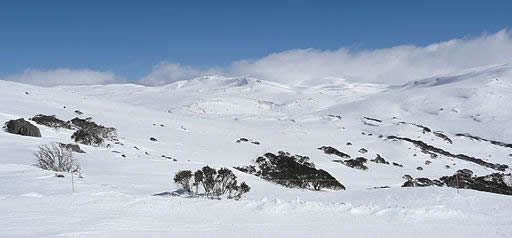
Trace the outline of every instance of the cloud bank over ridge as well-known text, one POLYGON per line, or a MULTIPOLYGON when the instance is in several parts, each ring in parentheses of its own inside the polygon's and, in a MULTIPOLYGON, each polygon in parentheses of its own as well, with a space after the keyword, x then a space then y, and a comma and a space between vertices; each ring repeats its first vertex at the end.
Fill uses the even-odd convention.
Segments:
MULTIPOLYGON (((352 50, 348 48, 342 48, 335 50, 303 49, 295 49, 271 54, 261 58, 236 61, 226 68, 218 68, 202 69, 192 66, 169 62, 162 62, 154 66, 149 74, 134 83, 150 86, 157 86, 207 75, 244 76, 249 76, 290 85, 294 85, 304 81, 321 80, 326 77, 338 77, 356 81, 392 84, 399 84, 414 80, 460 71, 470 68, 491 65, 512 63, 512 32, 505 29, 493 34, 484 34, 477 37, 457 39, 423 46, 403 45, 390 48, 371 50, 352 50)), ((44 86, 63 85, 82 85, 124 83, 125 79, 110 72, 101 72, 89 70, 57 69, 55 70, 27 70, 21 73, 0 77, 0 79, 44 86)))

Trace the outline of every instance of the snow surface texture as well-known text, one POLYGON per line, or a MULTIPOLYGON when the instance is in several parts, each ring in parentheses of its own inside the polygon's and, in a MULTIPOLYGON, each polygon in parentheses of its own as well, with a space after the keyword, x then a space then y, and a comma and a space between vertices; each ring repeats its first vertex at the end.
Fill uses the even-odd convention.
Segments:
POLYGON ((85 154, 74 154, 81 164, 83 178, 74 177, 75 193, 71 192, 71 175, 59 178, 52 172, 36 168, 33 154, 39 145, 51 142, 71 143, 71 130, 50 128, 38 125, 43 138, 27 137, 0 132, 0 237, 322 237, 512 237, 512 196, 465 190, 442 187, 402 188, 404 174, 435 179, 466 168, 478 175, 487 175, 498 171, 469 162, 443 156, 432 158, 408 142, 387 140, 387 136, 406 137, 424 142, 455 154, 461 153, 491 162, 512 166, 512 148, 454 135, 464 133, 495 141, 512 143, 512 68, 509 64, 469 70, 461 73, 414 81, 403 85, 382 85, 353 82, 344 79, 330 78, 317 82, 307 81, 293 87, 253 78, 203 77, 159 87, 148 87, 127 84, 100 86, 65 86, 45 88, 4 81, 0 81, 0 122, 23 117, 27 119, 39 114, 54 115, 63 120, 92 117, 93 122, 117 129, 120 143, 109 148, 80 145, 85 154), (207 164, 217 168, 250 165, 254 159, 268 152, 275 153, 279 150, 309 156, 318 168, 328 171, 346 187, 346 191, 315 191, 285 188, 254 176, 234 170, 240 182, 245 181, 252 190, 239 201, 165 196, 178 188, 170 181, 177 171, 185 169, 195 170, 207 164), (400 163, 403 167, 368 162, 366 171, 354 169, 332 161, 340 158, 317 149, 322 146, 332 146, 354 158, 361 156, 371 160, 379 153, 386 161, 400 163), (242 137, 261 144, 235 143, 242 137), (452 143, 432 133, 441 131, 452 143), (418 125, 430 128, 432 132, 424 132, 418 125), (74 110, 80 110, 84 115, 77 115, 74 110), (366 153, 358 152, 365 147, 366 153))

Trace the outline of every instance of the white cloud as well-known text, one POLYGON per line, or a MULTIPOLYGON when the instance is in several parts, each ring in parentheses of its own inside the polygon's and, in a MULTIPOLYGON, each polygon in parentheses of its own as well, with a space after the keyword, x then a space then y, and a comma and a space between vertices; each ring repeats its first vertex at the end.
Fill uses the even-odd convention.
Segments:
POLYGON ((153 67, 153 71, 142 79, 137 82, 144 85, 152 86, 156 86, 163 85, 171 83, 182 80, 186 80, 201 76, 208 75, 216 74, 220 72, 215 69, 203 70, 189 66, 185 66, 178 64, 171 63, 165 62, 161 62, 161 63, 153 67))
POLYGON ((424 47, 410 46, 397 46, 392 48, 354 52, 346 48, 336 50, 296 49, 269 55, 260 59, 234 62, 228 70, 231 74, 249 75, 260 78, 288 84, 293 84, 308 80, 320 80, 327 76, 342 77, 365 82, 398 83, 459 71, 469 68, 487 65, 512 63, 512 39, 510 31, 503 30, 493 34, 472 38, 458 39, 430 45, 424 47))
POLYGON ((0 79, 41 86, 73 85, 93 85, 104 84, 123 83, 127 81, 111 72, 101 72, 85 69, 76 70, 70 69, 41 70, 40 70, 29 69, 21 73, 13 74, 7 76, 0 79))
MULTIPOLYGON (((229 76, 251 76, 262 79, 292 85, 308 80, 315 80, 319 82, 326 77, 341 77, 356 81, 395 84, 431 77, 442 74, 456 73, 466 69, 481 66, 512 63, 512 31, 502 30, 493 34, 487 34, 477 37, 451 40, 422 47, 410 45, 405 45, 382 49, 355 51, 348 48, 342 48, 337 50, 295 49, 271 54, 259 59, 237 61, 225 68, 202 69, 181 64, 164 62, 154 66, 152 72, 136 82, 143 85, 156 86, 207 75, 218 74, 229 76)), ((1 79, 44 86, 63 85, 83 85, 121 83, 127 81, 110 72, 100 72, 89 70, 56 69, 47 71, 39 70, 27 70, 22 73, 7 76, 1 79)))

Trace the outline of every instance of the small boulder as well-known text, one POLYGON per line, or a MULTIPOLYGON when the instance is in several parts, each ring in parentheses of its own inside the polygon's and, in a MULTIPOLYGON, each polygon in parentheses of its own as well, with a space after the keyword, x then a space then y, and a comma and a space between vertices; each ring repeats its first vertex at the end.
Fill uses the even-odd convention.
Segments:
POLYGON ((158 140, 156 138, 152 137, 151 136, 150 141, 156 142, 158 140))
POLYGON ((5 127, 7 132, 12 134, 16 134, 24 136, 39 137, 41 137, 41 134, 39 128, 33 125, 29 122, 21 118, 16 120, 11 120, 5 123, 5 127))
POLYGON ((81 150, 82 149, 78 146, 80 145, 74 144, 69 144, 59 143, 60 147, 65 148, 74 152, 79 153, 85 153, 85 151, 81 150))

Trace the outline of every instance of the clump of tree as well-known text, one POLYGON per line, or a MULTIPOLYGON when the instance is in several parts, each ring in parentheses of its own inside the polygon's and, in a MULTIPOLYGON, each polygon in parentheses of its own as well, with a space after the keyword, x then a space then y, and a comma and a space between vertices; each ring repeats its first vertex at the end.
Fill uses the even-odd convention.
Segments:
POLYGON ((324 188, 336 190, 343 190, 346 188, 331 175, 327 171, 320 169, 316 169, 314 163, 310 162, 308 156, 294 155, 290 155, 290 153, 279 151, 277 155, 272 153, 267 153, 263 156, 258 157, 255 161, 255 165, 252 165, 240 167, 235 167, 237 170, 257 176, 269 181, 279 184, 286 187, 294 188, 309 189, 318 191, 324 188))
POLYGON ((88 145, 97 146, 103 146, 105 140, 115 140, 117 136, 117 129, 110 127, 106 127, 97 124, 89 119, 83 119, 75 118, 70 121, 72 126, 78 129, 71 137, 75 142, 88 145))
POLYGON ((43 169, 48 170, 59 172, 80 172, 80 166, 79 162, 75 159, 71 150, 62 145, 58 143, 49 143, 51 144, 40 145, 39 150, 34 153, 37 160, 37 166, 43 169))
POLYGON ((229 199, 240 199, 242 195, 250 191, 250 187, 243 181, 239 186, 238 184, 236 176, 229 168, 222 168, 217 170, 208 166, 206 166, 201 169, 193 173, 191 170, 183 170, 176 173, 173 180, 184 192, 191 196, 205 196, 209 198, 217 198, 226 197, 229 199))
POLYGON ((67 122, 57 118, 55 115, 48 115, 38 114, 30 119, 38 124, 42 125, 56 129, 63 128, 68 129, 72 129, 71 124, 70 122, 67 122))

